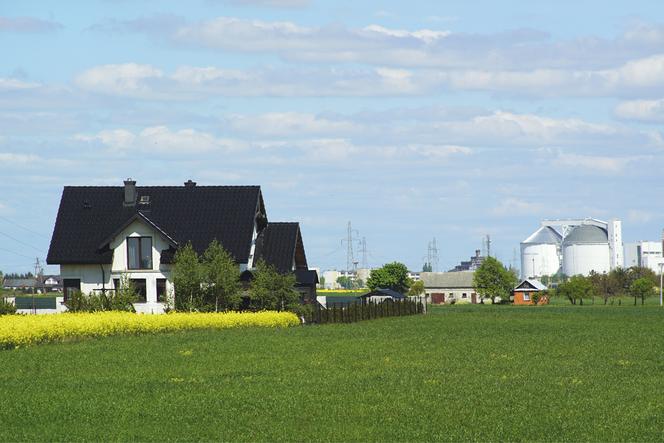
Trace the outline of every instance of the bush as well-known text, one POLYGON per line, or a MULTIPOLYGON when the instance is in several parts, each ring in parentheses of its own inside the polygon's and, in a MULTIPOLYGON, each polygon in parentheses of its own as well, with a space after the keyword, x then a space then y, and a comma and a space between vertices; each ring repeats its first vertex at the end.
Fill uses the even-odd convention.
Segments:
POLYGON ((16 314, 16 309, 15 305, 9 302, 4 298, 0 297, 0 315, 16 314))
POLYGON ((120 287, 116 290, 110 290, 100 293, 87 295, 79 291, 72 292, 65 303, 65 305, 70 312, 92 312, 115 311, 135 312, 133 304, 137 299, 134 287, 126 276, 121 277, 120 287))

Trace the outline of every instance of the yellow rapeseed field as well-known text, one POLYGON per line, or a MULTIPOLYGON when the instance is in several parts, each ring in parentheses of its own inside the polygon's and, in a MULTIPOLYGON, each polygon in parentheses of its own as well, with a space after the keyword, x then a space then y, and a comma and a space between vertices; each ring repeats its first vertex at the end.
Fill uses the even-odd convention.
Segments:
POLYGON ((153 333, 197 329, 220 329, 255 326, 262 327, 287 327, 299 324, 299 319, 295 314, 288 312, 263 311, 254 313, 249 312, 207 313, 173 313, 165 315, 146 315, 124 312, 68 313, 48 315, 14 315, 0 316, 0 350, 38 343, 64 340, 68 338, 97 337, 124 334, 153 333))

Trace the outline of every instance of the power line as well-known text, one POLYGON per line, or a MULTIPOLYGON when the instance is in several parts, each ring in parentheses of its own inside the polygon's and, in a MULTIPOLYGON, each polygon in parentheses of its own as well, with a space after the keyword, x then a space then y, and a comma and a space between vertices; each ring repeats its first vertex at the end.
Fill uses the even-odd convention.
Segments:
POLYGON ((34 258, 20 253, 3 248, 0 248, 0 251, 8 252, 16 255, 19 256, 30 259, 31 260, 34 258))
POLYGON ((20 240, 5 233, 1 232, 0 233, 0 234, 25 246, 27 246, 36 250, 41 253, 43 252, 43 250, 20 240))
POLYGON ((0 219, 2 219, 26 231, 44 238, 48 239, 48 237, 42 233, 37 232, 22 225, 6 217, 0 215, 0 219))

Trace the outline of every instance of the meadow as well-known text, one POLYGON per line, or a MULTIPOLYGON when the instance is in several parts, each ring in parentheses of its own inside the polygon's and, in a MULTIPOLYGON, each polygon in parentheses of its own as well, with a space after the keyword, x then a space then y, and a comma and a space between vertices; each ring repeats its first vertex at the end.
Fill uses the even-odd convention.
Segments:
POLYGON ((566 306, 528 307, 466 305, 433 308, 429 315, 389 318, 358 323, 286 328, 254 328, 207 330, 88 339, 0 351, 0 441, 107 440, 356 441, 509 440, 566 441, 662 441, 664 437, 664 311, 656 307, 566 306))

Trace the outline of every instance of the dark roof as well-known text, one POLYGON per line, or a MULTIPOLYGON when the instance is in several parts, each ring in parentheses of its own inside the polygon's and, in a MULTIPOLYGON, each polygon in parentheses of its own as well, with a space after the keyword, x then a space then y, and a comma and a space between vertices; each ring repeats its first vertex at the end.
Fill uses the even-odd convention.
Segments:
POLYGON ((361 296, 363 298, 367 298, 373 296, 389 296, 395 299, 402 299, 407 297, 405 295, 391 289, 378 288, 374 290, 361 296))
POLYGON ((303 286, 314 286, 319 283, 318 275, 315 270, 307 270, 299 269, 295 271, 296 281, 297 284, 303 286))
POLYGON ((254 264, 263 259, 267 264, 274 266, 278 272, 282 273, 291 272, 295 262, 295 269, 306 270, 308 269, 302 238, 298 223, 294 222, 270 222, 267 226, 259 235, 256 241, 255 257, 254 264))
MULTIPOLYGON (((199 253, 203 252, 215 237, 234 257, 238 263, 247 262, 254 228, 254 220, 258 218, 259 227, 267 222, 260 186, 192 186, 136 187, 138 202, 141 196, 150 196, 148 205, 124 206, 124 187, 80 187, 66 186, 63 192, 47 259, 47 264, 83 264, 112 263, 112 253, 107 244, 112 235, 131 221, 139 218, 153 225, 173 243, 180 245, 190 242, 199 253)), ((162 262, 172 256, 172 252, 162 257, 162 262)))
POLYGON ((24 287, 36 287, 36 279, 32 278, 33 279, 4 279, 3 286, 8 288, 11 287, 19 288, 24 287))

